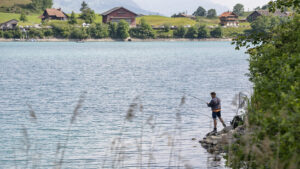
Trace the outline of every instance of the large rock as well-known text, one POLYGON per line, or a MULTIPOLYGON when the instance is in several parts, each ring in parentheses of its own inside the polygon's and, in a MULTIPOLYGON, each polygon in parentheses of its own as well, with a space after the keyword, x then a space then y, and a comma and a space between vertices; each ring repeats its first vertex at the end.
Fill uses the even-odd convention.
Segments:
POLYGON ((234 127, 233 125, 226 127, 220 131, 218 132, 211 132, 207 133, 206 137, 205 137, 201 140, 199 142, 208 152, 213 153, 220 153, 224 152, 224 147, 235 142, 236 140, 234 137, 234 135, 243 135, 245 132, 245 128, 243 125, 241 126, 235 126, 237 124, 241 124, 243 123, 239 121, 238 122, 239 118, 236 116, 235 116, 233 121, 234 121, 234 127))

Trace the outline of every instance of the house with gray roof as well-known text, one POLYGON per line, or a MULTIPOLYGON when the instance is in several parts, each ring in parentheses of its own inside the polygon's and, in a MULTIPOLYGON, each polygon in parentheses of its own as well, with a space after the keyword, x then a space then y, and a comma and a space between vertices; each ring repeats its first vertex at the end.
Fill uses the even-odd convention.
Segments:
POLYGON ((273 13, 268 11, 269 10, 258 10, 256 11, 255 11, 248 16, 247 19, 248 22, 252 22, 256 20, 259 16, 272 16, 283 17, 287 17, 291 15, 291 13, 287 12, 282 12, 278 10, 273 13))
POLYGON ((11 19, 13 20, 6 21, 8 22, 0 23, 0 29, 2 30, 15 29, 17 26, 19 21, 15 19, 11 19))

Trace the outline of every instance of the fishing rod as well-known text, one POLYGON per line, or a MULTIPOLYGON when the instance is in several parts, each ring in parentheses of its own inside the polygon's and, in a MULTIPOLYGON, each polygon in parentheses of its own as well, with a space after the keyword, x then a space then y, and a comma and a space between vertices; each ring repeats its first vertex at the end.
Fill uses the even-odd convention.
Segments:
POLYGON ((180 93, 184 94, 185 95, 193 98, 197 100, 201 100, 199 101, 206 103, 208 102, 206 101, 205 100, 192 95, 181 91, 179 91, 170 87, 169 88, 169 89, 173 89, 172 90, 177 92, 180 93))

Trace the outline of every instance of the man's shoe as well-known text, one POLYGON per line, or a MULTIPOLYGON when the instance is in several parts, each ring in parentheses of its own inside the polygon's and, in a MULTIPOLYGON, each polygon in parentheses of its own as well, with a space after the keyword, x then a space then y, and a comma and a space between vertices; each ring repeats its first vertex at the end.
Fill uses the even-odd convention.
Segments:
POLYGON ((212 132, 216 133, 217 132, 217 128, 214 128, 214 130, 212 132))
POLYGON ((227 127, 225 123, 223 123, 223 127, 226 128, 227 127))

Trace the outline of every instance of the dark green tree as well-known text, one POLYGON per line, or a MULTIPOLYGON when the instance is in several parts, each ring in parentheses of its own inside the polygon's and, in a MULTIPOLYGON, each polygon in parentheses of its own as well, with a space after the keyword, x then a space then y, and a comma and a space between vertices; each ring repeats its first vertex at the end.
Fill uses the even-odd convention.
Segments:
MULTIPOLYGON (((258 23, 251 26, 257 27, 259 31, 249 31, 246 35, 242 35, 235 39, 234 43, 238 49, 245 46, 248 48, 247 52, 250 56, 249 63, 249 74, 250 80, 253 84, 253 92, 249 103, 247 116, 247 130, 252 132, 243 137, 229 148, 233 150, 226 156, 229 157, 227 163, 231 168, 276 168, 278 169, 299 168, 300 160, 300 153, 297 152, 300 150, 300 135, 299 131, 300 127, 300 106, 299 108, 300 92, 299 77, 300 71, 300 50, 299 46, 300 32, 300 5, 299 0, 278 0, 269 2, 269 10, 281 9, 283 10, 287 7, 292 7, 295 11, 294 18, 285 22, 280 22, 277 26, 269 27, 258 27, 258 23), (263 37, 261 31, 266 32, 263 37)), ((260 23, 266 22, 266 18, 261 18, 260 23)))
POLYGON ((118 24, 114 22, 115 23, 109 23, 109 36, 112 38, 118 38, 118 32, 117 34, 118 28, 118 24))
POLYGON ((164 32, 169 32, 171 27, 171 25, 169 24, 164 24, 163 27, 164 32))
POLYGON ((97 39, 109 37, 108 25, 100 23, 96 23, 95 25, 92 25, 87 29, 88 33, 89 34, 91 38, 95 38, 97 39))
POLYGON ((118 24, 117 32, 118 38, 123 39, 125 39, 129 37, 129 26, 128 22, 124 21, 126 20, 121 20, 118 24))
POLYGON ((209 9, 207 13, 207 18, 215 18, 217 15, 216 10, 214 9, 209 9))
POLYGON ((233 12, 238 15, 241 16, 243 16, 244 10, 244 5, 243 5, 239 3, 237 4, 233 7, 233 12))
POLYGON ((44 10, 47 8, 52 8, 53 4, 53 0, 40 0, 42 1, 42 5, 41 9, 44 10))
POLYGON ((34 10, 41 10, 43 2, 43 0, 32 0, 32 1, 31 5, 34 10))
POLYGON ((204 38, 208 38, 208 31, 205 25, 201 25, 198 29, 198 38, 201 38, 199 39, 204 38))
POLYGON ((87 34, 85 29, 83 28, 72 28, 71 33, 70 32, 69 38, 73 39, 77 39, 82 40, 87 38, 88 36, 88 34, 87 34))
POLYGON ((218 28, 214 28, 210 33, 210 36, 214 38, 222 38, 223 36, 223 32, 221 27, 216 27, 218 28))
POLYGON ((174 37, 180 38, 184 38, 187 30, 186 29, 184 26, 179 26, 176 30, 175 29, 173 33, 174 37))
POLYGON ((82 12, 88 9, 89 9, 88 5, 84 0, 81 5, 80 11, 82 12))
POLYGON ((131 30, 130 32, 133 37, 144 39, 151 38, 155 38, 155 33, 151 26, 151 25, 147 24, 145 19, 141 19, 140 24, 141 25, 137 28, 131 30))
POLYGON ((187 38, 193 38, 191 39, 196 38, 198 37, 198 31, 196 27, 194 26, 190 27, 189 27, 185 36, 187 38))
POLYGON ((206 11, 203 7, 199 6, 195 12, 192 14, 195 16, 206 16, 206 11))
POLYGON ((24 11, 22 11, 19 19, 20 19, 20 21, 24 22, 28 20, 26 15, 24 11))
POLYGON ((95 19, 96 19, 96 15, 94 11, 95 10, 93 10, 89 8, 84 10, 83 10, 80 16, 80 18, 84 20, 86 24, 87 23, 94 23, 95 19))
POLYGON ((77 22, 77 21, 74 11, 72 11, 71 16, 70 15, 68 23, 71 24, 76 24, 77 22))
POLYGON ((45 10, 47 8, 51 8, 53 4, 53 0, 32 0, 31 6, 34 10, 38 11, 41 10, 45 10))

